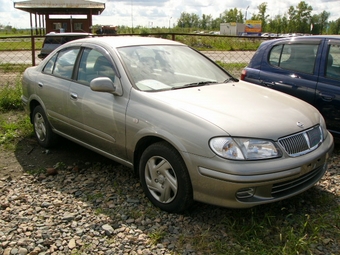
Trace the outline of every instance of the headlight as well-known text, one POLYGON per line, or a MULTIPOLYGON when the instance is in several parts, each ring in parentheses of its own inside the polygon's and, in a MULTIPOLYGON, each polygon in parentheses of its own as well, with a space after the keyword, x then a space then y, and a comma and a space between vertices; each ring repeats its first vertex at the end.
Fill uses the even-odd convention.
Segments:
POLYGON ((217 137, 210 140, 210 147, 216 154, 220 156, 228 159, 239 160, 254 160, 267 159, 281 157, 282 154, 278 147, 277 148, 273 142, 266 140, 257 139, 249 138, 241 138, 221 137, 217 137))
POLYGON ((323 137, 322 141, 323 140, 327 137, 328 132, 327 131, 326 124, 324 119, 320 114, 320 124, 322 132, 323 137))

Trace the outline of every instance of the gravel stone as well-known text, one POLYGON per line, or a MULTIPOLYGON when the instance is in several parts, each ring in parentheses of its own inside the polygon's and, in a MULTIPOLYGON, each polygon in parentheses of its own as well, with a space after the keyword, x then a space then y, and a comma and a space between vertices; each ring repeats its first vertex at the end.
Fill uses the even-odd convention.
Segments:
MULTIPOLYGON (((198 233, 205 234, 236 247, 238 245, 228 234, 228 230, 224 229, 221 220, 225 220, 227 215, 232 216, 237 210, 216 207, 199 203, 195 204, 191 212, 180 214, 170 214, 153 207, 144 194, 138 180, 130 169, 115 163, 109 164, 103 163, 77 162, 73 165, 58 169, 58 173, 51 175, 41 172, 30 174, 24 172, 16 178, 4 177, 0 179, 0 254, 9 255, 37 255, 90 254, 117 255, 134 254, 147 255, 151 254, 162 255, 174 254, 193 255, 207 254, 196 249, 193 243, 186 243, 180 239, 184 236, 194 236, 198 233)), ((325 191, 334 195, 334 203, 340 204, 340 154, 335 154, 332 158, 328 171, 322 180, 313 188, 314 192, 325 191)), ((325 236, 323 240, 315 246, 315 251, 325 254, 340 254, 340 241, 331 236, 325 236)), ((299 205, 301 209, 313 211, 318 206, 313 204, 313 197, 305 194, 306 201, 300 198, 299 205)), ((282 208, 290 206, 291 201, 282 201, 282 208)), ((44 156, 53 156, 52 149, 49 154, 44 156)), ((240 251, 244 248, 240 246, 240 251)))

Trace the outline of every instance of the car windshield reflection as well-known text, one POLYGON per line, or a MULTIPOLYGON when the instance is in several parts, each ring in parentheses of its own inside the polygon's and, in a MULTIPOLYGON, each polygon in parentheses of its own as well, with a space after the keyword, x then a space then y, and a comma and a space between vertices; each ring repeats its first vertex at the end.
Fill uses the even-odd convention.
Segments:
POLYGON ((129 75, 135 87, 143 91, 152 91, 176 89, 208 85, 217 83, 221 83, 226 80, 230 79, 230 76, 215 64, 203 56, 187 47, 181 46, 167 46, 151 45, 149 46, 139 46, 120 48, 118 50, 120 54, 129 75))

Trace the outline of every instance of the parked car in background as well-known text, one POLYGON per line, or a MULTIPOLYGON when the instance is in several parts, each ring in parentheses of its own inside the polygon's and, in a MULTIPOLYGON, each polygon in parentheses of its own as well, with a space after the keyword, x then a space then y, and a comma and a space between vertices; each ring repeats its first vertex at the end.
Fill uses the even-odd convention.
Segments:
POLYGON ((67 32, 61 33, 49 32, 51 33, 46 34, 40 54, 37 56, 42 59, 43 59, 54 50, 61 45, 67 42, 75 40, 84 38, 91 37, 94 35, 90 33, 83 33, 77 32, 71 33, 67 32))
POLYGON ((340 36, 308 36, 277 39, 263 42, 259 47, 247 67, 242 71, 241 80, 247 81, 253 83, 289 94, 299 98, 311 104, 317 108, 325 118, 328 129, 336 136, 340 136, 340 36))
POLYGON ((22 100, 33 124, 35 135, 41 147, 51 147, 62 136, 134 169, 138 174, 145 194, 155 206, 169 212, 180 212, 188 208, 194 200, 221 206, 244 208, 285 199, 307 190, 323 177, 327 167, 327 161, 333 148, 333 137, 327 130, 322 116, 314 107, 294 97, 235 79, 209 58, 185 45, 171 40, 147 37, 116 36, 81 39, 64 44, 42 61, 38 66, 30 67, 24 72, 22 84, 23 93, 22 100))

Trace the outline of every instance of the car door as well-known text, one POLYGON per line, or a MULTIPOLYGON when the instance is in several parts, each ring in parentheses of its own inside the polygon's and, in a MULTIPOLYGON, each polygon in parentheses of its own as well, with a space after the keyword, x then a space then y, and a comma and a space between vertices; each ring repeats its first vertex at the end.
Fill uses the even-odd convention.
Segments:
POLYGON ((264 56, 266 60, 261 63, 261 70, 259 74, 260 84, 288 94, 292 95, 310 103, 313 103, 315 96, 316 87, 318 79, 317 72, 319 65, 316 60, 319 53, 319 49, 321 40, 304 40, 300 41, 296 40, 297 41, 285 41, 268 48, 267 52, 264 56))
POLYGON ((69 94, 68 109, 70 121, 76 128, 72 134, 73 137, 92 147, 107 153, 112 154, 120 158, 125 158, 125 114, 128 101, 126 97, 120 96, 105 92, 98 92, 91 90, 90 85, 91 80, 98 77, 108 77, 116 84, 120 82, 119 78, 116 74, 115 68, 113 62, 107 53, 103 49, 87 47, 83 49, 79 63, 75 80, 70 87, 69 94))
POLYGON ((340 40, 332 39, 324 42, 323 52, 320 70, 320 77, 317 86, 316 96, 315 101, 315 105, 324 117, 326 121, 327 127, 332 133, 340 134, 340 40))
POLYGON ((50 122, 53 127, 60 132, 68 134, 71 127, 69 122, 65 105, 67 105, 67 100, 69 92, 69 88, 72 83, 72 79, 71 79, 75 62, 80 49, 72 47, 58 52, 47 62, 38 78, 38 85, 37 94, 40 98, 50 122))

